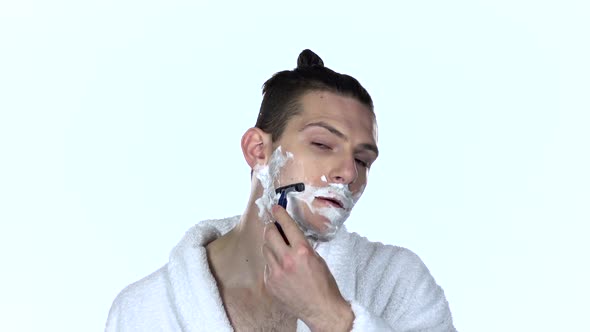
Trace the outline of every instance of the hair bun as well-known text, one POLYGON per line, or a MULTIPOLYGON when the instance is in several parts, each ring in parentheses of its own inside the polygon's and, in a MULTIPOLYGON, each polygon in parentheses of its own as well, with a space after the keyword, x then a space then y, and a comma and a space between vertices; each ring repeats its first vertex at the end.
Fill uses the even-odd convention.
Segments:
POLYGON ((323 67, 324 67, 324 64, 321 58, 316 54, 312 51, 308 49, 304 49, 300 54, 297 61, 297 68, 308 67, 316 66, 323 67))

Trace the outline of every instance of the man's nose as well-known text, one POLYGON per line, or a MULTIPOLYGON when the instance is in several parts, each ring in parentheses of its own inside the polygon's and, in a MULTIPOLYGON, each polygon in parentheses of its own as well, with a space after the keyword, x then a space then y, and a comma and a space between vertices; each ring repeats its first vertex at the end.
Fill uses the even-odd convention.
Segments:
POLYGON ((357 166, 354 158, 342 158, 338 163, 336 167, 332 170, 330 178, 333 183, 351 184, 357 180, 358 174, 357 166))

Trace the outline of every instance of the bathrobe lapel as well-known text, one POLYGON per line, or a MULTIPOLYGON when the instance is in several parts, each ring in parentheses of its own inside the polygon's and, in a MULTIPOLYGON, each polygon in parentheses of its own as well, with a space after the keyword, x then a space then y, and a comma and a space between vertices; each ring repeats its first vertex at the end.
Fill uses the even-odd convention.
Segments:
POLYGON ((168 267, 170 297, 174 304, 175 313, 183 331, 233 331, 223 305, 216 282, 209 268, 205 245, 233 227, 239 218, 236 217, 209 223, 201 223, 195 226, 188 231, 181 242, 175 247, 170 256, 168 267))

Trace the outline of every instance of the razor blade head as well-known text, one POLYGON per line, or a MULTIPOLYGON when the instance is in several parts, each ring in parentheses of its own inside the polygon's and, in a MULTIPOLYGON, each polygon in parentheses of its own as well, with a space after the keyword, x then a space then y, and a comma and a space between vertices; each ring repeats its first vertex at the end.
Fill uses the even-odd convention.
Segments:
POLYGON ((293 184, 281 187, 276 189, 276 193, 279 194, 284 192, 288 192, 293 191, 301 192, 305 190, 305 186, 304 183, 296 183, 294 184, 293 184))

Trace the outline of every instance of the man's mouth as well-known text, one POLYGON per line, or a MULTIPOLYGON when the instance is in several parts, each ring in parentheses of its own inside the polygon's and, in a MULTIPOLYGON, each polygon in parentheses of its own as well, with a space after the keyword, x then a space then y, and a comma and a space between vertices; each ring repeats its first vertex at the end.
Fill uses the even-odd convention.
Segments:
POLYGON ((344 208, 344 207, 341 201, 335 198, 327 197, 316 197, 316 199, 318 199, 322 202, 338 208, 344 208))

